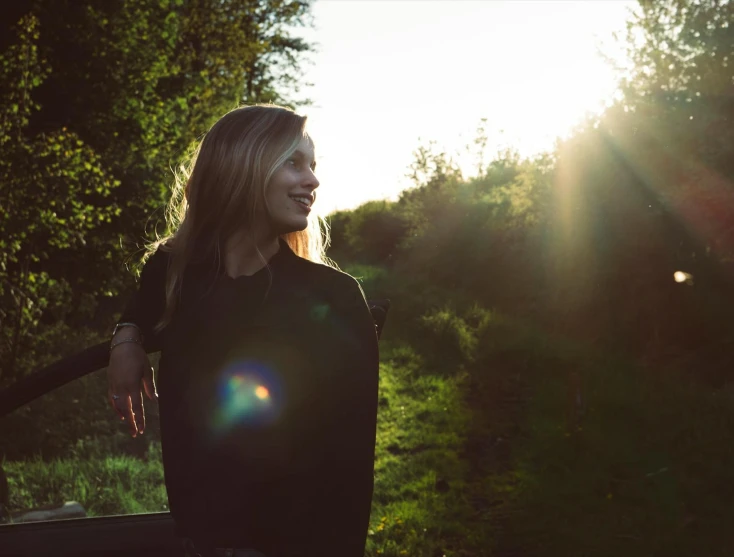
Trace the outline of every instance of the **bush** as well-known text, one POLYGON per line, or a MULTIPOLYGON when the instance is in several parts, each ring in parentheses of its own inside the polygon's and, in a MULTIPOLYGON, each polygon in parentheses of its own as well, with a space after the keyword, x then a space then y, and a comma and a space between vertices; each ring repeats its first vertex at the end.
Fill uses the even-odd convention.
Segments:
POLYGON ((489 324, 491 320, 491 314, 477 305, 473 305, 463 316, 458 315, 452 310, 448 308, 432 310, 420 317, 419 327, 425 341, 421 344, 421 350, 431 355, 430 361, 439 368, 448 368, 453 374, 453 366, 469 364, 475 360, 478 343, 478 337, 489 324))

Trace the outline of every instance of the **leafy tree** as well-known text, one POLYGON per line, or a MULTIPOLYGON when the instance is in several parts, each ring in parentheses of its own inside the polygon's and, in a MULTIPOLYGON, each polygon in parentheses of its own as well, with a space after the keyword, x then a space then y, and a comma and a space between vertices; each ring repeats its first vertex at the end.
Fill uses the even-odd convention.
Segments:
POLYGON ((406 176, 414 183, 415 187, 403 191, 398 201, 399 210, 406 220, 408 227, 406 241, 406 245, 410 244, 412 238, 417 237, 434 219, 438 218, 445 206, 455 201, 462 178, 461 170, 451 157, 444 152, 438 151, 433 140, 426 146, 421 146, 413 153, 414 159, 406 176))
POLYGON ((295 105, 290 96, 300 93, 302 60, 312 47, 294 35, 293 29, 309 22, 310 2, 295 0, 30 0, 3 4, 0 22, 0 43, 4 48, 1 111, 2 232, 1 249, 3 289, 0 299, 3 370, 7 379, 41 363, 43 358, 32 349, 44 345, 44 354, 51 358, 74 349, 70 341, 57 348, 46 334, 62 340, 64 328, 107 327, 122 302, 113 296, 130 290, 133 278, 123 272, 124 259, 151 221, 156 228, 167 194, 171 166, 177 164, 192 143, 220 115, 243 102, 272 102, 295 105), (21 37, 11 42, 12 26, 21 19, 21 37))
POLYGON ((659 182, 656 187, 671 208, 680 214, 692 232, 699 235, 708 249, 723 260, 734 261, 734 189, 730 186, 734 173, 734 102, 731 92, 734 81, 734 3, 726 0, 668 0, 656 2, 642 0, 628 27, 628 55, 634 66, 621 84, 629 114, 617 120, 626 120, 629 131, 647 143, 647 148, 638 152, 636 165, 649 169, 643 159, 654 150, 653 162, 659 182))
POLYGON ((734 53, 734 4, 729 0, 639 0, 638 9, 633 12, 627 26, 628 55, 633 65, 629 75, 621 82, 628 101, 636 97, 650 96, 658 100, 694 100, 691 96, 714 95, 723 95, 730 89, 734 69, 731 64, 734 53))
MULTIPOLYGON (((97 233, 101 223, 109 222, 120 209, 107 201, 111 192, 119 183, 103 168, 99 156, 76 134, 65 128, 36 134, 29 130, 29 120, 39 105, 32 100, 32 90, 41 85, 48 72, 48 66, 39 60, 37 44, 39 38, 38 21, 34 16, 26 16, 17 25, 17 43, 0 56, 0 145, 4 151, 0 163, 1 206, 0 219, 0 343, 1 380, 11 379, 19 373, 17 363, 20 352, 29 345, 25 340, 37 329, 44 310, 60 302, 70 303, 67 283, 62 274, 50 273, 51 268, 61 269, 76 249, 93 249, 98 242, 97 233)), ((66 313, 62 311, 56 318, 63 318, 66 313)))
POLYGON ((289 104, 288 92, 298 92, 301 58, 311 47, 292 34, 291 28, 307 23, 310 2, 274 0, 138 0, 103 2, 64 0, 39 0, 33 3, 44 31, 41 49, 53 71, 37 96, 43 108, 33 123, 39 129, 62 126, 79 131, 122 182, 115 199, 126 209, 124 217, 115 223, 115 233, 135 238, 140 232, 141 226, 166 199, 171 166, 177 164, 193 140, 225 112, 243 102, 270 102, 289 104))
POLYGON ((372 201, 365 203, 350 213, 349 218, 344 224, 343 234, 350 259, 371 264, 390 264, 398 254, 398 248, 406 233, 407 223, 397 209, 396 202, 383 201, 372 201))

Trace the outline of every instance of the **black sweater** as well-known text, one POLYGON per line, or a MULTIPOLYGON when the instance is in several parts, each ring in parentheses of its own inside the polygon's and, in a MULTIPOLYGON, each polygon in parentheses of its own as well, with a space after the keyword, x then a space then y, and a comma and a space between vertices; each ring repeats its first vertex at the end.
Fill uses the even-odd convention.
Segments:
POLYGON ((270 557, 363 557, 369 522, 373 485, 378 385, 378 349, 374 323, 358 283, 349 275, 299 257, 281 239, 279 251, 265 268, 250 277, 229 278, 211 257, 206 264, 190 265, 185 272, 181 300, 171 323, 157 336, 152 329, 163 311, 165 279, 169 254, 159 249, 144 266, 139 289, 120 320, 138 324, 147 338, 161 346, 158 382, 164 472, 170 507, 179 535, 218 547, 254 547, 270 557))

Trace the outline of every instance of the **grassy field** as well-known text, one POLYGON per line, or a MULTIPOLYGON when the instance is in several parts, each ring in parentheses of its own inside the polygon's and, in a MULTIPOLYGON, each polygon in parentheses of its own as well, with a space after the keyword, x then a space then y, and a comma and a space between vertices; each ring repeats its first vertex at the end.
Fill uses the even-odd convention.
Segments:
MULTIPOLYGON (((472 548, 485 543, 480 532, 472 526, 472 511, 466 500, 468 464, 460 455, 465 439, 464 434, 471 417, 465 405, 466 376, 442 378, 421 374, 422 359, 405 347, 384 349, 381 373, 375 492, 367 555, 397 556, 406 555, 431 557, 443 553, 446 546, 462 547, 469 556, 472 548)), ((29 461, 7 461, 3 466, 9 478, 12 509, 27 508, 73 500, 80 502, 91 516, 161 511, 167 509, 159 444, 153 444, 144 458, 99 455, 87 447, 81 457, 59 458, 46 462, 39 458, 29 461)))
MULTIPOLYGON (((734 405, 730 394, 696 384, 673 368, 655 373, 620 359, 585 352, 568 343, 548 339, 501 320, 486 331, 475 361, 448 374, 429 373, 424 357, 405 343, 383 341, 382 350, 375 492, 367 549, 367 556, 462 557, 509 556, 729 556, 734 545, 734 509, 729 503, 734 487, 734 449, 729 441, 734 431, 734 405)), ((87 446, 79 455, 51 460, 9 461, 3 465, 9 477, 12 508, 25 508, 71 500, 77 500, 94 516, 165 510, 166 501, 159 445, 152 442, 146 455, 110 457, 87 446)))
POLYGON ((730 394, 701 386, 672 368, 651 375, 649 371, 620 361, 589 361, 577 373, 575 384, 580 394, 573 413, 568 411, 568 379, 564 380, 558 368, 533 378, 533 399, 526 408, 526 438, 518 443, 513 468, 523 480, 515 505, 519 512, 504 533, 523 549, 522 555, 607 556, 730 556, 734 547, 734 510, 730 503, 734 488, 734 454, 731 441, 734 431, 734 406, 730 394))

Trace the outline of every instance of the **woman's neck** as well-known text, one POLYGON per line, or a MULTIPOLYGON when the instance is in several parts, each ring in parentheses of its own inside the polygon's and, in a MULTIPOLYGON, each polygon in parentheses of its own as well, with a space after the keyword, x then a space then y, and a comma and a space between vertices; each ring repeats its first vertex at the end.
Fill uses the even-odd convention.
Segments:
POLYGON ((260 239, 255 242, 245 234, 237 234, 227 241, 224 247, 224 260, 226 272, 230 277, 251 276, 264 267, 266 263, 262 259, 268 261, 280 250, 279 238, 276 236, 260 239))

